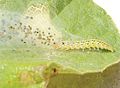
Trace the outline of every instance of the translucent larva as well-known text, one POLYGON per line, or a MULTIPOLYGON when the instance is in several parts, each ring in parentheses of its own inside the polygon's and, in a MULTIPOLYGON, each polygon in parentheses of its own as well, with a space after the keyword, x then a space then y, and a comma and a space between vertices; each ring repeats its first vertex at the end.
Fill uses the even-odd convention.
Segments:
POLYGON ((113 50, 112 46, 107 43, 97 39, 91 39, 87 40, 79 41, 75 42, 67 41, 62 41, 58 43, 54 43, 53 46, 55 49, 69 50, 82 50, 83 51, 87 49, 90 50, 106 50, 112 52, 114 52, 114 48, 113 50))

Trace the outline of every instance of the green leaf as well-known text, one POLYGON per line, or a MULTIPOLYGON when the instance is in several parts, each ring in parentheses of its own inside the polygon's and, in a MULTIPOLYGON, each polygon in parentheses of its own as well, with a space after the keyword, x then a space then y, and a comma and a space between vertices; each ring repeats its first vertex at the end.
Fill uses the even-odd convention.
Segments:
MULTIPOLYGON (((37 28, 32 26, 38 23, 42 26, 43 30, 47 30, 48 26, 52 27, 53 32, 56 30, 62 33, 62 40, 74 41, 78 41, 90 39, 99 39, 104 41, 111 45, 115 50, 115 52, 93 51, 87 51, 71 50, 73 51, 58 50, 54 49, 49 46, 42 45, 38 47, 31 44, 31 39, 27 41, 29 43, 25 44, 21 43, 22 35, 18 37, 18 28, 16 28, 12 32, 12 30, 8 31, 8 29, 11 25, 11 23, 13 27, 16 27, 15 22, 21 21, 22 17, 22 16, 26 15, 24 13, 28 8, 30 6, 34 4, 34 5, 38 6, 39 2, 40 3, 46 4, 44 0, 0 0, 0 8, 1 6, 0 15, 0 61, 1 59, 0 66, 0 70, 1 68, 0 74, 1 78, 0 79, 0 84, 2 87, 21 88, 20 80, 18 78, 19 72, 30 71, 36 72, 36 70, 32 70, 40 66, 41 67, 45 64, 45 68, 38 73, 40 73, 40 77, 43 76, 43 79, 36 79, 38 76, 38 74, 31 77, 38 83, 30 85, 33 88, 37 88, 41 85, 41 80, 46 82, 46 80, 51 79, 49 78, 53 77, 53 82, 57 82, 55 77, 55 79, 54 80, 54 76, 58 74, 58 80, 60 76, 60 78, 64 78, 65 76, 66 75, 71 77, 67 77, 76 80, 76 75, 80 76, 85 73, 102 72, 108 67, 114 64, 119 62, 120 54, 120 35, 116 27, 109 16, 107 14, 103 9, 98 6, 91 0, 50 0, 46 1, 49 6, 46 8, 50 10, 50 14, 48 13, 42 14, 41 19, 37 17, 37 20, 33 22, 31 21, 27 21, 23 22, 23 26, 30 22, 33 24, 29 25, 35 28, 37 28), (4 29, 8 32, 3 37, 2 33, 4 34, 4 29), (47 21, 46 23, 43 21, 47 21), (53 30, 54 28, 55 26, 55 30, 53 30)), ((101 76, 95 79, 96 80, 102 80, 101 76)), ((77 84, 75 83, 73 87, 74 88, 76 88, 77 84)), ((65 77, 65 82, 68 82, 69 78, 68 81, 65 77)), ((90 87, 94 88, 93 85, 90 87)), ((52 80, 48 82, 52 82, 52 80)), ((52 88, 51 86, 50 84, 50 88, 52 88)))
POLYGON ((98 52, 88 52, 90 53, 84 52, 75 51, 69 52, 64 52, 63 55, 59 56, 58 55, 57 61, 62 64, 65 65, 69 64, 70 67, 77 68, 75 69, 83 73, 86 72, 101 71, 107 67, 108 66, 119 61, 119 53, 120 47, 119 49, 120 41, 119 43, 120 36, 116 27, 109 16, 107 14, 103 9, 99 7, 90 0, 72 0, 71 3, 66 6, 58 16, 54 17, 53 20, 56 25, 56 29, 58 29, 62 31, 64 31, 63 34, 65 39, 68 40, 74 41, 75 40, 79 40, 92 39, 96 38, 107 42, 113 46, 114 49, 115 47, 115 51, 114 53, 98 52), (65 61, 68 60, 67 62, 65 61), (60 58, 62 59, 59 59, 60 58))
POLYGON ((51 16, 54 17, 58 15, 60 14, 58 13, 62 13, 61 12, 67 5, 71 3, 72 0, 48 0, 50 11, 51 16))

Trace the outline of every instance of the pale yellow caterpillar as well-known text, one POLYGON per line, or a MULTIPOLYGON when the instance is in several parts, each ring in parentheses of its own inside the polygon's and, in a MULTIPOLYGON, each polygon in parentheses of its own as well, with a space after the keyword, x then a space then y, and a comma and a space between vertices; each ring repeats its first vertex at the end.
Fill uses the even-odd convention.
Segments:
POLYGON ((53 47, 56 49, 69 50, 83 50, 83 51, 87 49, 90 50, 104 50, 112 52, 114 52, 114 50, 111 45, 110 45, 107 43, 97 39, 90 39, 88 40, 78 41, 74 42, 68 41, 62 41, 58 43, 59 42, 54 42, 53 47))

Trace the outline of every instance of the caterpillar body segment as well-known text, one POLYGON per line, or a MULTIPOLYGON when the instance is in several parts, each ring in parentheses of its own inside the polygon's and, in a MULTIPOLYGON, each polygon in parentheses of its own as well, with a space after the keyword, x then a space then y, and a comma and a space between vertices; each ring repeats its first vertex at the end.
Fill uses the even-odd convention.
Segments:
POLYGON ((106 50, 111 52, 115 52, 114 51, 111 45, 107 44, 107 43, 100 40, 94 39, 90 39, 90 40, 76 41, 77 42, 73 41, 75 42, 67 41, 62 41, 58 43, 54 43, 53 46, 55 49, 68 50, 82 50, 83 51, 87 49, 90 50, 106 50))

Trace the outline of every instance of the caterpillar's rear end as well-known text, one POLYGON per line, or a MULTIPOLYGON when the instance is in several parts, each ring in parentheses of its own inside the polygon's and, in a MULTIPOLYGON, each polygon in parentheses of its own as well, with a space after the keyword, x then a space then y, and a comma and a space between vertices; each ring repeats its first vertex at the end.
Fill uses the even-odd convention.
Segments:
POLYGON ((81 51, 88 50, 104 50, 112 52, 114 52, 114 50, 111 45, 108 44, 100 40, 94 39, 89 39, 91 40, 86 40, 73 42, 69 41, 62 41, 58 43, 54 43, 54 48, 58 49, 67 50, 83 50, 81 51))

